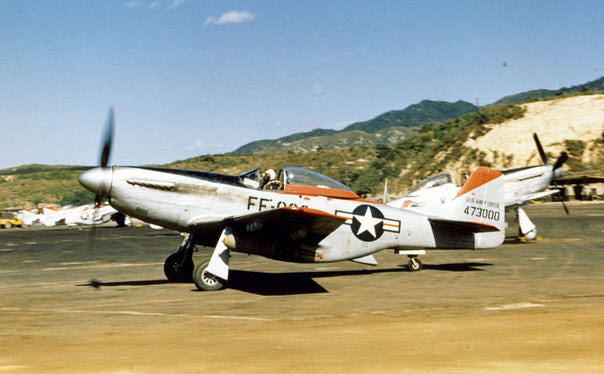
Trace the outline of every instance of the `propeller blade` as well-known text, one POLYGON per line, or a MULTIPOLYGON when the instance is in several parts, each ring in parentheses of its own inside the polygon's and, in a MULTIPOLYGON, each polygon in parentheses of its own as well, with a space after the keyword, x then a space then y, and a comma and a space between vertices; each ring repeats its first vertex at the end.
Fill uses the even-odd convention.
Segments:
POLYGON ((101 195, 95 195, 95 208, 101 207, 100 206, 102 203, 102 199, 101 195))
POLYGON ((564 209, 567 215, 571 215, 570 214, 569 210, 563 200, 561 202, 564 209))
POLYGON ((547 156, 544 151, 543 147, 542 147, 538 137, 536 133, 534 133, 533 136, 535 142, 539 153, 545 165, 548 165, 548 160, 547 156))
MULTIPOLYGON (((101 153, 99 161, 100 167, 105 168, 108 166, 114 129, 114 112, 113 108, 110 108, 107 120, 105 126, 104 132, 101 144, 101 153)), ((97 226, 95 218, 93 215, 93 220, 92 227, 89 233, 89 248, 94 251, 98 245, 97 226)), ((96 214, 96 209, 100 208, 102 201, 102 196, 99 194, 95 196, 95 210, 93 214, 96 214)), ((102 186, 101 191, 106 190, 102 186)))
POLYGON ((102 143, 102 148, 101 155, 99 163, 101 167, 107 167, 110 154, 113 135, 114 129, 114 112, 112 107, 109 112, 108 118, 105 127, 102 143))
POLYGON ((89 249, 93 251, 97 249, 98 245, 98 239, 96 223, 93 223, 91 228, 89 232, 89 249))
POLYGON ((561 167, 568 159, 568 155, 566 152, 562 152, 562 153, 554 165, 553 170, 555 170, 561 167))

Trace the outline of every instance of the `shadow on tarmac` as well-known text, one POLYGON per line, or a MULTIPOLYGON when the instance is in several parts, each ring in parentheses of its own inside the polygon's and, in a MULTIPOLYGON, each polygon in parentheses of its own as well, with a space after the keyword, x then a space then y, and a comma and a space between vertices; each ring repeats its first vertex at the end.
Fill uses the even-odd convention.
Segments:
MULTIPOLYGON (((288 295, 318 293, 324 293, 329 292, 317 283, 314 279, 319 278, 365 275, 388 273, 408 272, 408 265, 401 265, 397 268, 377 269, 367 269, 339 271, 338 270, 330 271, 294 272, 278 273, 267 273, 239 270, 231 270, 229 277, 228 288, 264 296, 288 295)), ((434 265, 424 265, 423 269, 427 270, 450 271, 460 272, 467 271, 485 271, 479 267, 494 265, 489 263, 483 263, 466 262, 462 263, 454 263, 434 265)))
MULTIPOLYGON (((450 271, 455 272, 478 271, 484 271, 486 270, 479 267, 492 266, 494 265, 490 263, 486 263, 465 262, 461 263, 453 263, 432 265, 428 264, 424 264, 422 268, 424 270, 431 270, 450 271)), ((403 266, 407 267, 406 265, 403 266)))
MULTIPOLYGON (((269 273, 234 269, 230 270, 227 288, 249 293, 265 296, 276 296, 306 294, 325 293, 329 292, 315 281, 316 278, 322 278, 390 273, 408 272, 408 265, 400 265, 395 268, 321 271, 269 273)), ((462 262, 464 263, 454 263, 431 265, 427 264, 423 265, 423 270, 451 271, 455 272, 476 271, 484 271, 481 267, 494 265, 489 263, 462 262)), ((97 288, 120 286, 144 286, 159 285, 171 283, 167 279, 108 282, 104 282, 94 279, 88 283, 76 285, 81 287, 86 286, 97 288)))
POLYGON ((102 286, 110 287, 117 286, 147 286, 152 285, 167 284, 171 282, 166 279, 152 280, 125 281, 115 282, 104 282, 94 279, 93 279, 88 283, 75 285, 78 287, 86 287, 86 286, 90 287, 99 288, 102 286))

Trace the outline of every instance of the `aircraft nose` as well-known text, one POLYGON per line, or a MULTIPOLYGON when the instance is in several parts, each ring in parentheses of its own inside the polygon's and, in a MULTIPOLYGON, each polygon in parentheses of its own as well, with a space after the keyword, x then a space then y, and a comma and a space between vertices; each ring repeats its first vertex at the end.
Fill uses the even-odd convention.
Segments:
POLYGON ((86 171, 78 177, 80 184, 90 191, 97 195, 103 196, 107 195, 109 191, 111 186, 112 172, 110 168, 95 168, 86 171))

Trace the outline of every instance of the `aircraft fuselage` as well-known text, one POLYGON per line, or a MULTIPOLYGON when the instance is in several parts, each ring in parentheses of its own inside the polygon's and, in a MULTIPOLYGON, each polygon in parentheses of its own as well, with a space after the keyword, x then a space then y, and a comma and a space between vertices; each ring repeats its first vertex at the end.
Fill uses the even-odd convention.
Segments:
POLYGON ((465 248, 470 249, 495 247, 501 243, 502 237, 499 233, 473 233, 450 229, 445 226, 436 227, 425 215, 359 199, 347 199, 305 194, 293 194, 282 191, 268 191, 244 186, 224 176, 207 173, 133 167, 93 168, 79 179, 91 190, 101 191, 115 209, 133 217, 171 229, 195 234, 197 243, 208 246, 214 246, 230 218, 288 207, 318 210, 345 219, 343 223, 317 243, 300 240, 305 234, 304 230, 288 233, 288 237, 275 240, 271 237, 257 237, 253 220, 235 232, 238 245, 230 250, 260 255, 281 260, 299 262, 329 262, 360 258, 386 248, 465 248))

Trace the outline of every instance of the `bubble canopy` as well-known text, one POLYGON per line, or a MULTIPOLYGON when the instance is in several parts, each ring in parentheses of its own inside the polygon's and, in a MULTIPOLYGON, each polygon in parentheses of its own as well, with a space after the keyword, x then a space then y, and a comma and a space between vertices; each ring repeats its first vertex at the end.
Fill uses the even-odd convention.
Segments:
POLYGON ((426 189, 441 186, 441 185, 453 183, 453 180, 451 175, 447 173, 442 173, 430 177, 424 180, 419 183, 408 192, 408 194, 424 189, 426 189))
POLYGON ((293 166, 289 166, 281 169, 279 174, 279 178, 284 185, 310 186, 324 188, 353 192, 352 190, 345 185, 325 175, 305 168, 293 166))

